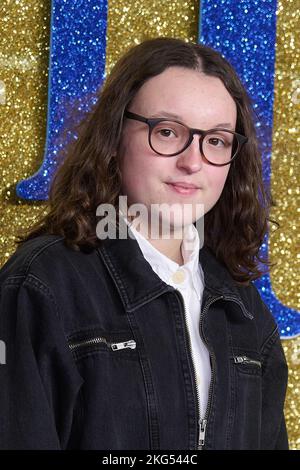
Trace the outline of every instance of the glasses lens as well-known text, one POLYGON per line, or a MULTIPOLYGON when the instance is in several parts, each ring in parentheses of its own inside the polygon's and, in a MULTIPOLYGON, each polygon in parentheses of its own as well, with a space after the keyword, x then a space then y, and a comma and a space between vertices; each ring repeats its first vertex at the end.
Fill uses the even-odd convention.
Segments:
POLYGON ((175 122, 171 121, 162 121, 156 124, 152 130, 151 137, 150 139, 152 148, 157 152, 164 155, 170 155, 181 151, 185 146, 189 138, 189 130, 185 126, 175 122))
POLYGON ((239 147, 238 141, 236 136, 230 132, 220 130, 208 134, 204 137, 202 146, 203 152, 208 161, 219 164, 223 164, 228 162, 237 154, 239 147))

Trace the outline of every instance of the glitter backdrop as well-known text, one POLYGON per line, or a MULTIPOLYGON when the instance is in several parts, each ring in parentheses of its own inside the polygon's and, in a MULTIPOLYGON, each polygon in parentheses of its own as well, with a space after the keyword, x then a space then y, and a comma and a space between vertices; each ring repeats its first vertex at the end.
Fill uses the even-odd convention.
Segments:
POLYGON ((49 59, 50 13, 50 1, 37 0, 13 2, 6 0, 2 0, 0 7, 0 78, 3 92, 0 107, 0 156, 1 192, 0 209, 1 241, 0 264, 4 262, 14 250, 14 236, 17 229, 30 227, 40 213, 44 213, 45 209, 41 203, 31 204, 16 197, 15 188, 16 184, 20 179, 30 176, 39 168, 44 152, 46 128, 48 63, 49 59))
MULTIPOLYGON (((1 188, 0 205, 1 238, 0 265, 4 263, 14 250, 14 235, 18 229, 28 227, 42 214, 48 210, 44 202, 22 200, 16 196, 16 183, 30 177, 41 167, 45 149, 47 113, 49 47, 50 42, 50 0, 21 0, 14 2, 2 0, 0 8, 0 159, 1 188)), ((280 222, 281 228, 269 237, 269 255, 279 263, 271 273, 272 286, 277 297, 283 305, 300 310, 299 293, 297 288, 299 276, 297 270, 299 230, 297 216, 299 201, 299 190, 296 179, 299 172, 299 160, 295 160, 299 149, 300 72, 299 67, 299 22, 295 5, 291 0, 278 1, 277 12, 275 85, 274 101, 271 188, 276 204, 271 216, 280 222)), ((106 72, 110 71, 111 67, 123 52, 133 44, 139 43, 145 38, 166 35, 196 41, 199 10, 197 1, 131 1, 123 2, 109 0, 108 8, 106 60, 106 72)), ((282 341, 289 366, 289 383, 285 410, 291 449, 300 449, 299 415, 300 411, 299 391, 300 337, 282 341)), ((209 2, 213 9, 215 2, 209 2)))
POLYGON ((277 2, 273 0, 267 0, 263 3, 258 0, 243 0, 237 3, 220 0, 211 1, 203 0, 201 7, 201 15, 199 33, 201 41, 219 50, 235 67, 254 101, 257 115, 257 130, 263 152, 264 183, 269 186, 276 205, 271 212, 271 217, 280 223, 280 229, 271 233, 262 246, 262 252, 278 263, 271 271, 270 275, 263 276, 255 283, 260 290, 263 299, 269 307, 277 321, 281 337, 296 337, 292 340, 282 342, 289 366, 289 382, 285 410, 291 448, 300 448, 299 427, 299 384, 300 340, 299 333, 300 327, 299 298, 297 261, 299 261, 299 224, 297 214, 299 203, 299 188, 297 184, 297 175, 299 171, 299 161, 295 158, 299 151, 299 102, 296 87, 300 87, 299 50, 299 36, 295 35, 299 27, 299 20, 292 1, 277 2))
POLYGON ((56 156, 73 134, 69 133, 64 139, 60 138, 63 129, 69 126, 73 118, 69 112, 76 108, 78 112, 77 120, 87 111, 93 103, 93 97, 103 80, 105 68, 106 50, 107 0, 85 0, 85 10, 80 1, 66 0, 56 0, 52 2, 50 28, 50 46, 48 92, 48 106, 46 144, 44 161, 39 171, 28 179, 19 182, 16 188, 17 195, 23 199, 42 200, 48 199, 48 194, 51 181, 57 167, 56 156))
MULTIPOLYGON (((263 175, 265 187, 269 188, 272 174, 271 170, 274 96, 276 33, 276 0, 265 0, 262 4, 261 0, 244 0, 239 2, 219 0, 212 2, 208 0, 203 0, 201 4, 201 18, 199 30, 200 41, 220 51, 235 68, 253 100, 256 118, 255 124, 262 151, 263 175)), ((281 338, 296 337, 300 332, 300 317, 299 312, 288 304, 284 305, 277 297, 272 285, 270 275, 266 274, 254 282, 261 294, 263 300, 268 306, 277 322, 281 338)), ((269 234, 266 234, 264 241, 261 246, 260 253, 267 258, 269 254, 269 234)))
MULTIPOLYGON (((272 170, 271 186, 276 205, 271 214, 281 225, 281 229, 274 233, 270 240, 270 255, 279 263, 271 274, 273 288, 282 303, 300 310, 299 277, 299 187, 300 111, 300 46, 299 3, 298 12, 292 0, 278 1, 277 12, 275 86, 273 133, 272 170)), ((300 384, 300 335, 296 339, 282 341, 289 368, 289 381, 285 409, 290 445, 292 449, 300 449, 300 384)))

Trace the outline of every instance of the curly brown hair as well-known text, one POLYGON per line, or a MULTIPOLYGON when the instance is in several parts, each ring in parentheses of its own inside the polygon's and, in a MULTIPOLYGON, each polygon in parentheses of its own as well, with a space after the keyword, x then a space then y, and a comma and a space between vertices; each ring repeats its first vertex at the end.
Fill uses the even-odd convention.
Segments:
POLYGON ((118 149, 122 130, 124 112, 137 92, 148 79, 161 73, 170 66, 178 66, 203 72, 207 75, 219 78, 235 101, 237 108, 236 132, 249 137, 238 158, 232 162, 222 193, 218 201, 204 217, 204 243, 227 268, 237 284, 248 285, 251 280, 257 279, 273 265, 266 259, 260 258, 259 249, 269 228, 268 221, 280 226, 276 221, 268 218, 270 207, 274 205, 271 195, 267 193, 263 183, 261 155, 255 129, 255 117, 252 102, 233 67, 219 52, 203 44, 189 43, 180 39, 161 37, 147 40, 129 49, 118 61, 105 81, 104 85, 99 88, 96 101, 84 118, 76 127, 77 138, 72 140, 63 150, 59 156, 59 164, 51 184, 48 203, 49 211, 24 235, 18 234, 17 245, 44 233, 60 235, 64 237, 64 243, 72 249, 85 251, 98 247, 101 242, 96 233, 97 218, 96 209, 99 204, 106 203, 118 208, 118 199, 121 192, 121 173, 119 167, 118 149), (259 263, 265 264, 267 268, 264 272, 260 269, 259 263))

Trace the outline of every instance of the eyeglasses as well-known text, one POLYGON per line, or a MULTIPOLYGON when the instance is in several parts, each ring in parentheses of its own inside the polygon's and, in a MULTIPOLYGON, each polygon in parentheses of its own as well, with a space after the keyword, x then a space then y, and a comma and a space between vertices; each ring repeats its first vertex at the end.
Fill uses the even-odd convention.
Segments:
POLYGON ((149 119, 126 110, 124 114, 127 118, 146 123, 149 127, 148 141, 151 148, 156 154, 169 157, 177 155, 186 150, 193 140, 194 134, 200 134, 199 145, 201 154, 210 164, 218 166, 223 166, 232 162, 238 155, 242 147, 248 140, 248 138, 240 134, 225 128, 216 128, 205 130, 190 128, 181 122, 164 118, 157 118, 149 119))

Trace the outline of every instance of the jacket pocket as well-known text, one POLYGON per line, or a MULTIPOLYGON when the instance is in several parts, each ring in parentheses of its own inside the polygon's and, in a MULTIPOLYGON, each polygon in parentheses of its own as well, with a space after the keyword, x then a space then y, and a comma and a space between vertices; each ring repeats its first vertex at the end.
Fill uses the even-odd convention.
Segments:
POLYGON ((149 400, 140 361, 140 341, 136 340, 130 329, 114 330, 93 326, 68 336, 69 348, 77 365, 78 371, 84 382, 81 388, 78 402, 74 412, 72 441, 71 448, 96 450, 107 449, 149 449, 151 445, 149 441, 150 430, 149 426, 149 400))
POLYGON ((239 372, 247 374, 261 375, 262 367, 262 363, 259 359, 252 356, 248 354, 235 354, 237 355, 233 355, 231 359, 232 359, 234 364, 238 370, 239 372))
POLYGON ((78 359, 88 355, 100 352, 109 353, 113 354, 117 356, 130 357, 136 356, 136 342, 132 336, 132 333, 128 332, 109 332, 89 331, 91 332, 77 333, 68 338, 68 344, 70 349, 74 356, 78 359))
POLYGON ((231 441, 228 448, 235 450, 257 450, 260 446, 261 422, 262 396, 262 371, 263 365, 260 355, 257 351, 237 349, 231 355, 232 388, 233 419, 231 441))

